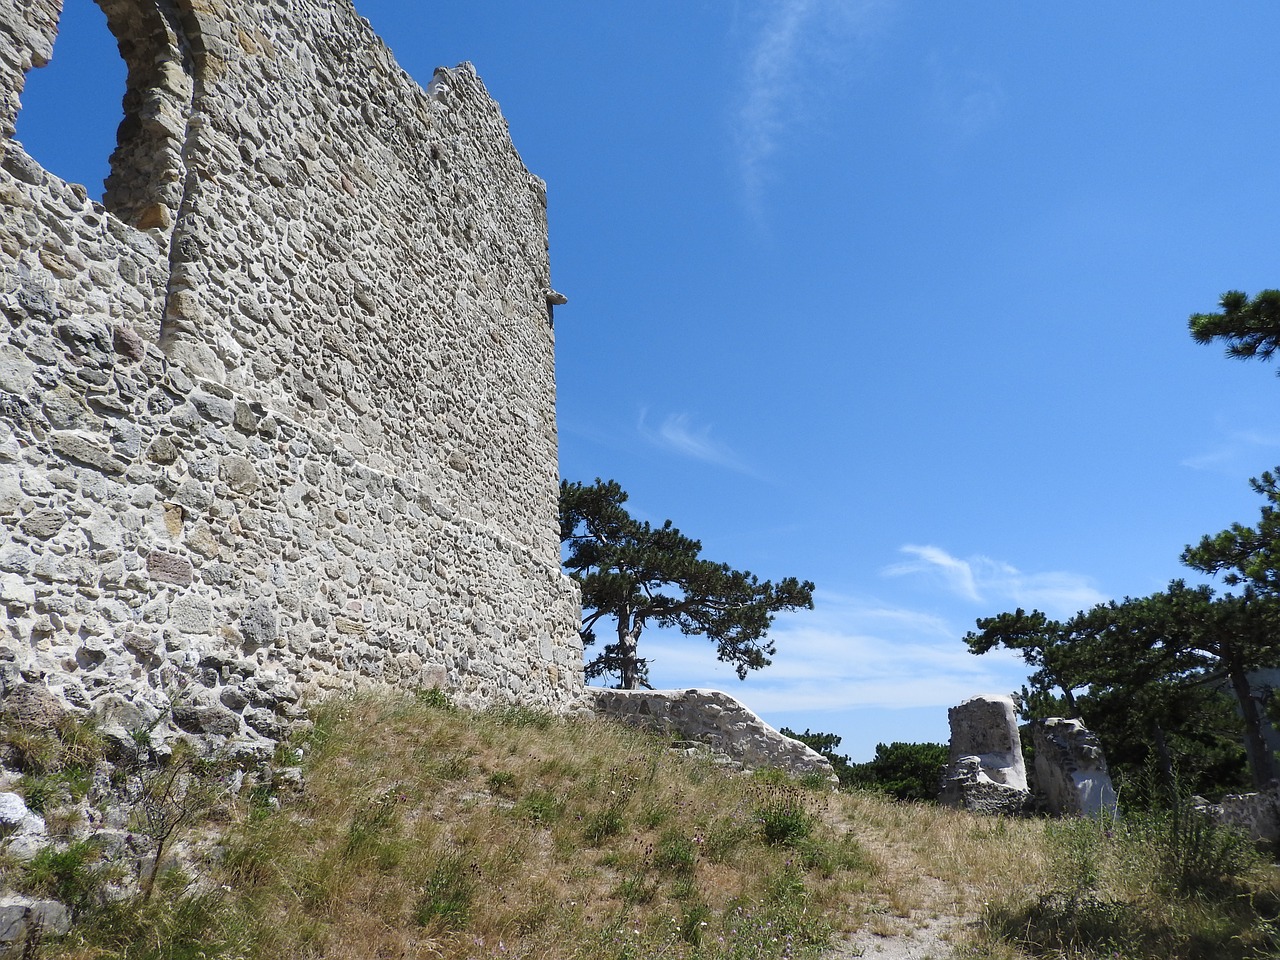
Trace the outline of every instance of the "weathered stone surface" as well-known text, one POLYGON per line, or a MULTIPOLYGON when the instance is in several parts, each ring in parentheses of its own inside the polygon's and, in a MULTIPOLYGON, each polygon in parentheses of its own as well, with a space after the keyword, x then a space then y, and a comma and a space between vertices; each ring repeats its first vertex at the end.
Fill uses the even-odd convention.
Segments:
POLYGON ((117 324, 113 331, 113 345, 116 352, 128 360, 139 361, 145 357, 146 351, 146 345, 144 340, 132 327, 122 324, 117 324))
POLYGON ((1100 742, 1079 720, 1054 718, 1034 721, 1032 725, 1036 792, 1042 797, 1049 812, 1059 816, 1114 817, 1117 811, 1117 797, 1111 781, 1100 742))
POLYGON ((571 711, 583 698, 577 591, 559 570, 554 363, 544 185, 523 166, 499 110, 469 64, 446 72, 448 93, 435 100, 410 80, 347 0, 313 4, 204 0, 145 30, 133 2, 101 5, 129 68, 122 131, 102 205, 42 170, 11 137, 26 67, 50 55, 60 4, 36 0, 40 30, 0 14, 0 198, 0 316, 0 515, 15 535, 0 545, 1 641, 15 652, 2 677, 46 677, 64 699, 131 728, 158 720, 157 743, 174 734, 166 708, 178 689, 201 689, 224 714, 184 714, 184 723, 218 737, 235 725, 251 753, 299 716, 298 691, 314 697, 376 684, 446 687, 459 702, 476 706, 507 701, 571 711), (280 49, 269 56, 220 56, 220 39, 242 31, 280 49))
POLYGON ((177 458, 178 450, 174 440, 167 436, 160 436, 153 441, 148 449, 148 458, 155 462, 166 465, 174 463, 177 458))
POLYGON ((239 628, 246 645, 250 647, 264 646, 273 642, 278 635, 279 627, 273 604, 265 598, 260 598, 251 603, 242 615, 238 623, 239 628))
POLYGON ((20 826, 29 813, 24 801, 18 794, 10 792, 0 792, 0 833, 9 830, 13 830, 20 826))
POLYGON ((54 536, 66 522, 66 517, 58 511, 49 509, 35 510, 19 523, 19 528, 29 535, 45 541, 54 536))
POLYGON ((242 494, 250 494, 258 488, 260 481, 257 471, 251 462, 244 457, 236 456, 231 456, 224 459, 220 466, 221 478, 236 492, 242 494))
POLYGON ((147 559, 147 568, 152 579, 181 586, 188 586, 194 581, 194 568, 192 562, 187 558, 168 553, 161 550, 152 550, 147 559))
POLYGON ((11 894, 0 897, 0 958, 23 958, 41 953, 40 943, 47 937, 63 937, 69 932, 71 925, 71 914, 67 907, 58 901, 37 899, 11 894))
POLYGON ((0 702, 0 714, 18 725, 33 730, 53 730, 68 710, 58 698, 45 687, 35 683, 26 683, 18 686, 7 694, 0 702))
POLYGON ((74 433, 58 433, 53 436, 52 449, 74 463, 87 466, 113 476, 124 472, 127 464, 113 455, 110 451, 96 443, 74 433))
POLYGON ((948 765, 939 799, 944 804, 985 813, 1016 813, 1024 809, 1030 798, 1014 703, 1009 696, 981 695, 966 700, 948 711, 951 734, 948 765))
POLYGON ((1031 792, 992 779, 984 769, 980 758, 976 756, 965 756, 952 761, 945 772, 939 798, 940 803, 973 812, 988 815, 1015 815, 1026 810, 1031 799, 1031 792))
POLYGON ((213 604, 209 597, 191 593, 187 593, 173 601, 169 606, 170 622, 179 632, 187 634, 210 634, 213 630, 213 604))
POLYGON ((193 734, 206 734, 226 737, 240 733, 241 725, 239 718, 233 713, 219 706, 203 706, 190 703, 182 703, 173 705, 172 712, 174 721, 182 729, 193 734))
POLYGON ((816 773, 835 780, 829 761, 803 743, 782 735, 732 696, 719 691, 703 689, 671 690, 623 690, 588 688, 595 710, 599 715, 651 730, 678 735, 682 739, 702 743, 746 766, 776 768, 797 776, 816 773))

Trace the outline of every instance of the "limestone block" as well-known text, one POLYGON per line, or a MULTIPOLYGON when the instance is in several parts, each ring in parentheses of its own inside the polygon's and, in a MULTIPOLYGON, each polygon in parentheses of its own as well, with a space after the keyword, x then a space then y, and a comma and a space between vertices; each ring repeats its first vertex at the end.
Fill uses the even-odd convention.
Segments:
POLYGON ((209 597, 193 593, 187 593, 173 601, 169 606, 169 621, 181 634, 208 634, 213 632, 213 606, 209 597))
POLYGON ((988 815, 1015 815, 1025 810, 1031 798, 1030 791, 1014 787, 992 779, 984 770, 982 757, 974 756, 957 758, 948 764, 939 796, 939 802, 944 805, 988 815))
POLYGON ((1224 796, 1219 804, 1211 804, 1200 798, 1193 798, 1193 802, 1198 810, 1225 825, 1236 828, 1255 841, 1280 841, 1280 785, 1274 785, 1269 789, 1255 793, 1224 796))
POLYGON ((647 729, 677 735, 680 739, 704 743, 745 766, 778 768, 796 776, 817 773, 836 781, 829 761, 803 743, 782 735, 732 696, 716 690, 696 689, 659 691, 649 690, 618 690, 589 687, 587 691, 598 714, 647 729))
POLYGON ((253 493, 261 483, 257 470, 249 460, 240 456, 225 457, 220 465, 220 477, 236 493, 247 495, 253 493))
POLYGON ((951 735, 948 766, 939 800, 943 804, 982 813, 1013 814, 1024 810, 1030 798, 1014 705, 1011 696, 981 695, 966 700, 948 711, 951 735))
POLYGON ((951 734, 950 745, 950 757, 953 762, 963 757, 978 756, 981 760, 984 773, 992 780, 1025 791, 1028 785, 1016 715, 1016 708, 1011 697, 1000 695, 980 695, 966 700, 948 711, 951 734))
POLYGON ((24 577, 16 573, 5 573, 0 576, 0 602, 7 606, 31 607, 36 603, 35 587, 24 577))
POLYGON ((7 792, 0 792, 0 832, 16 830, 28 815, 29 811, 21 797, 17 793, 7 792))
POLYGON ((113 453, 96 443, 76 433, 58 432, 52 436, 52 448, 74 463, 90 467, 112 476, 123 473, 127 466, 125 462, 115 457, 113 453))
POLYGON ((19 397, 30 396, 32 389, 32 376, 36 369, 36 365, 20 352, 10 345, 6 344, 0 347, 0 390, 19 397))
POLYGON ((190 733, 220 736, 233 736, 241 731, 241 723, 239 717, 222 707, 210 705, 206 706, 190 703, 174 704, 172 711, 173 721, 182 729, 190 733))
POLYGON ((1033 722, 1032 727, 1035 750, 1035 779, 1037 791, 1044 799, 1047 809, 1055 815, 1096 817, 1101 816, 1115 817, 1117 810, 1117 797, 1111 781, 1100 741, 1077 720, 1053 718, 1033 722))
POLYGON ((67 907, 58 901, 32 898, 11 894, 0 897, 0 957, 18 958, 37 955, 40 951, 40 942, 46 937, 62 937, 70 931, 71 915, 67 907))
POLYGON ((29 514, 19 523, 19 527, 30 536, 43 540, 47 540, 54 536, 62 527, 65 523, 67 518, 61 511, 50 509, 39 509, 29 514))

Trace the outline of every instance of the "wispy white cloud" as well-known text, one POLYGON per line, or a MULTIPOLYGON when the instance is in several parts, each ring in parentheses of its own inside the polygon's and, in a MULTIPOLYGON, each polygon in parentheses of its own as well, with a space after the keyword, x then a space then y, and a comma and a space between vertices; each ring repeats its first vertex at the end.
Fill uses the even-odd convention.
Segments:
POLYGON ((771 666, 740 683, 729 666, 716 663, 706 641, 659 633, 647 638, 645 656, 652 658, 655 686, 716 687, 739 697, 757 712, 792 711, 839 711, 854 708, 948 707, 980 692, 1008 693, 1025 681, 1026 667, 1003 651, 975 658, 960 639, 962 632, 935 615, 866 599, 818 592, 814 610, 780 616, 769 634, 778 651, 771 666))
POLYGON ((890 575, 899 575, 917 573, 928 573, 940 576, 953 592, 969 600, 981 601, 982 597, 978 590, 972 563, 953 557, 939 547, 907 545, 900 550, 915 559, 890 566, 885 572, 890 575))
POLYGON ((930 61, 933 95, 933 106, 936 122, 956 140, 967 141, 977 137, 996 125, 1004 116, 1008 97, 1001 83, 993 74, 979 69, 949 67, 936 57, 930 61))
POLYGON ((758 211, 769 176, 769 163, 795 128, 824 111, 816 106, 850 67, 856 42, 878 21, 877 14, 894 5, 892 0, 783 0, 757 4, 758 21, 744 71, 743 93, 736 114, 739 164, 749 206, 758 211))
MULTIPOLYGON (((1222 440, 1210 449, 1182 460, 1179 465, 1196 470, 1219 472, 1237 475, 1242 472, 1241 465, 1247 461, 1256 460, 1256 455, 1263 451, 1280 448, 1280 435, 1253 430, 1241 430, 1229 429, 1222 440)), ((1252 468, 1244 467, 1245 471, 1252 468)))
POLYGON ((1108 598, 1095 588, 1092 579, 1082 574, 1058 571, 1027 573, 1005 562, 978 555, 961 559, 938 547, 927 545, 906 545, 900 550, 912 559, 888 566, 884 572, 889 576, 923 575, 935 578, 952 594, 976 603, 1010 605, 1040 609, 1053 616, 1066 616, 1104 601, 1108 598))
POLYGON ((723 467, 745 474, 754 475, 754 471, 726 444, 713 436, 711 424, 696 425, 692 417, 684 413, 669 414, 656 428, 648 423, 646 410, 642 410, 637 428, 642 437, 655 446, 688 458, 723 467))

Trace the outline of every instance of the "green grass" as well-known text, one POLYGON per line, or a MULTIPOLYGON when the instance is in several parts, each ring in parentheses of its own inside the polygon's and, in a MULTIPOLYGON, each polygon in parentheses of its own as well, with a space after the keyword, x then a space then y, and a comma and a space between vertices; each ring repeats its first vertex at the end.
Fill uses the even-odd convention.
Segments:
POLYGON ((1149 818, 1118 826, 980 818, 936 807, 900 803, 866 792, 834 793, 814 782, 735 774, 668 750, 665 742, 616 725, 565 721, 522 708, 465 713, 436 690, 409 696, 338 699, 317 710, 309 734, 291 747, 305 755, 305 788, 274 805, 261 802, 261 784, 219 801, 216 821, 194 809, 170 841, 209 850, 199 882, 179 872, 161 873, 152 899, 108 895, 127 865, 109 862, 92 844, 62 844, 26 865, 3 865, 17 887, 74 904, 78 919, 68 939, 41 944, 38 957, 107 960, 423 957, 468 960, 498 956, 562 960, 816 960, 848 932, 892 936, 935 916, 971 920, 956 933, 959 955, 990 960, 1144 958, 1247 960, 1276 954, 1276 872, 1239 843, 1196 822, 1149 818))

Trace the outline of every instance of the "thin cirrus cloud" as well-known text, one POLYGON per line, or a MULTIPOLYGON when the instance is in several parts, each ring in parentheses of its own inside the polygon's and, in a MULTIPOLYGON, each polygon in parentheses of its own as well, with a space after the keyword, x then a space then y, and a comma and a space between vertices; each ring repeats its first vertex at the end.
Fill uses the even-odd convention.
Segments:
POLYGON ((637 428, 642 437, 655 446, 684 457, 723 467, 752 476, 757 475, 728 445, 712 436, 711 425, 696 425, 691 417, 684 413, 669 414, 657 427, 649 425, 646 411, 642 410, 637 428))
POLYGON ((679 685, 718 688, 735 694, 757 711, 839 711, 855 705, 861 708, 940 707, 954 705, 975 692, 1012 690, 1025 680, 1025 666, 999 651, 979 658, 969 653, 957 630, 935 615, 860 598, 820 592, 815 598, 815 610, 780 615, 769 637, 778 647, 772 665, 740 683, 729 666, 716 663, 711 646, 700 638, 686 638, 660 631, 647 638, 645 656, 651 658, 655 686, 679 685))
POLYGON ((998 79, 988 72, 970 68, 957 69, 944 63, 936 56, 930 59, 934 118, 950 135, 953 141, 967 141, 976 138, 999 123, 1005 113, 1008 96, 998 79))
POLYGON ((1243 464, 1264 450, 1274 450, 1280 446, 1280 437, 1256 431, 1231 430, 1219 444, 1208 451, 1182 460, 1180 465, 1195 470, 1217 472, 1235 476, 1241 472, 1243 464))
POLYGON ((1041 609, 1052 616, 1067 616, 1105 601, 1107 597, 1098 591, 1089 577, 1076 573, 1056 571, 1027 573, 1007 563, 982 556, 959 558, 938 547, 929 545, 905 545, 899 551, 911 558, 890 566, 883 572, 890 576, 920 575, 930 577, 939 582, 951 593, 970 602, 1041 609))
POLYGON ((878 13, 894 5, 892 0, 784 0, 758 4, 758 23, 745 64, 743 90, 735 116, 739 164, 748 204, 758 211, 769 175, 769 165, 794 128, 822 114, 821 101, 853 60, 855 41, 866 35, 879 20, 878 13))

